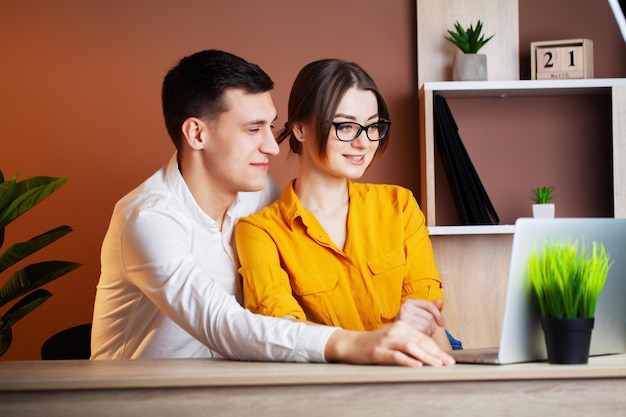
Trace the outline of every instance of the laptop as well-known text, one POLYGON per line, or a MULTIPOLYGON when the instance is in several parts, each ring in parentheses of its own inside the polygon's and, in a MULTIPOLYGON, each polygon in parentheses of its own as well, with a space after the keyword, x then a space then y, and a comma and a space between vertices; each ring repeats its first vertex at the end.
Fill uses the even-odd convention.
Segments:
POLYGON ((613 262, 596 306, 594 326, 590 348, 590 356, 613 354, 626 352, 626 219, 604 218, 559 218, 547 219, 519 218, 515 224, 510 267, 501 332, 500 346, 491 348, 478 348, 452 351, 451 355, 460 363, 505 364, 547 360, 545 341, 536 304, 531 292, 531 286, 528 274, 528 260, 533 248, 540 249, 546 242, 556 240, 563 243, 577 240, 581 246, 583 238, 587 246, 594 240, 603 243, 613 262))

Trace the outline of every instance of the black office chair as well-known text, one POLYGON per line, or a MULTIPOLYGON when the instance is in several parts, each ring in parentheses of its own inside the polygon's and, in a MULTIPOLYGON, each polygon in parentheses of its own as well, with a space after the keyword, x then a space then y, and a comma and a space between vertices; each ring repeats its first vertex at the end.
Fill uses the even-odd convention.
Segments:
POLYGON ((43 360, 90 359, 90 344, 92 323, 86 323, 63 330, 53 335, 44 342, 41 348, 41 356, 43 360))

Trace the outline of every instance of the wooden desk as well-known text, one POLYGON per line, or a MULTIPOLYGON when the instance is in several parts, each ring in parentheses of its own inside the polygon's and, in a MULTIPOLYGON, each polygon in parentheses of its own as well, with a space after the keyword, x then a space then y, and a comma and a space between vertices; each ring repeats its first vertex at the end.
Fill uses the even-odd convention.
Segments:
POLYGON ((0 362, 0 416, 116 416, 179 417, 195 415, 204 416, 377 416, 456 415, 464 417, 478 415, 577 416, 623 416, 626 412, 626 354, 592 358, 588 365, 550 365, 546 363, 535 363, 500 366, 488 365, 458 365, 448 368, 429 368, 413 369, 397 367, 320 364, 254 363, 189 359, 169 360, 102 361, 40 361, 0 362))

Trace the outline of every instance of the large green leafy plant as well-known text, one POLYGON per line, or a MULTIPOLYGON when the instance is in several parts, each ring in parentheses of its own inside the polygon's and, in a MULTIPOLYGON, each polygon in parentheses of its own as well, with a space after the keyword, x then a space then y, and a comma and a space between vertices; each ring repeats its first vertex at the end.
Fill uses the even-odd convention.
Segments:
POLYGON ((529 270, 530 280, 539 304, 541 315, 546 318, 590 318, 594 316, 597 300, 606 280, 611 264, 610 257, 603 244, 593 241, 590 253, 585 253, 584 241, 579 251, 577 241, 564 243, 552 242, 546 243, 539 254, 536 249, 532 252, 529 262, 529 270))
MULTIPOLYGON (((0 357, 10 348, 12 340, 12 325, 43 303, 53 294, 40 287, 81 266, 79 263, 55 260, 30 264, 12 273, 0 289, 0 310, 9 303, 18 299, 8 310, 0 315, 0 357)), ((17 174, 6 182, 0 170, 0 248, 4 245, 5 231, 6 226, 55 191, 66 182, 67 178, 57 178, 38 176, 17 182, 17 174)), ((72 231, 69 226, 64 225, 50 230, 21 243, 13 244, 0 254, 0 275, 10 267, 72 231)))

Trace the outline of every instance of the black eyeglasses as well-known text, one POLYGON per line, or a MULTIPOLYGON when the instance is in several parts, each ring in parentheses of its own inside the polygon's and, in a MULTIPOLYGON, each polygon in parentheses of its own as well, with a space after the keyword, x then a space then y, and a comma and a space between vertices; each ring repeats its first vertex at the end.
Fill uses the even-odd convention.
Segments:
POLYGON ((365 131, 367 138, 371 141, 379 141, 385 137, 392 122, 386 121, 379 121, 366 126, 361 125, 355 122, 331 122, 335 129, 337 139, 344 142, 350 142, 356 140, 363 131, 365 131))

